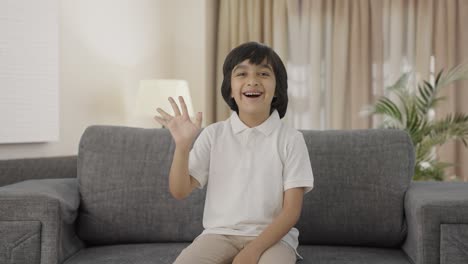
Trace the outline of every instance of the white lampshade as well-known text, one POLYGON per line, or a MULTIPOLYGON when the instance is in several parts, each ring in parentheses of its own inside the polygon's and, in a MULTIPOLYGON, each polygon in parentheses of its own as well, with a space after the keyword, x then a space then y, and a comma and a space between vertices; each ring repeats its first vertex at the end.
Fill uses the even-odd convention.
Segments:
POLYGON ((158 107, 170 114, 174 116, 174 112, 168 98, 172 97, 177 104, 181 113, 182 111, 178 97, 182 96, 186 104, 190 118, 194 116, 192 102, 189 89, 188 84, 185 80, 176 80, 164 79, 162 80, 141 80, 136 100, 135 114, 139 116, 151 117, 152 118, 157 115, 160 116, 160 113, 156 110, 158 107))

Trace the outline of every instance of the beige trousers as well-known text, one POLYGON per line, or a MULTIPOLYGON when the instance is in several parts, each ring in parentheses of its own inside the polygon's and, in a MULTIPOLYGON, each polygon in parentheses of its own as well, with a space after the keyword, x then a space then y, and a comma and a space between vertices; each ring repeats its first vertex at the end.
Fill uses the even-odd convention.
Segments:
MULTIPOLYGON (((231 264, 236 255, 247 245, 257 237, 249 236, 223 235, 215 234, 205 234, 198 237, 187 247, 182 251, 173 264, 231 264)), ((260 258, 258 264, 292 264, 296 263, 296 255, 294 250, 290 246, 283 242, 280 241, 265 251, 260 258)))

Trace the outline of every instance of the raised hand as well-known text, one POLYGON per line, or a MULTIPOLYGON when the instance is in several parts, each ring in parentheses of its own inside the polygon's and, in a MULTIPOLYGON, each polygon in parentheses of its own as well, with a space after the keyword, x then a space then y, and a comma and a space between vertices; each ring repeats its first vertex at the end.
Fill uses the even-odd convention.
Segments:
POLYGON ((162 116, 155 116, 154 119, 159 123, 169 129, 172 136, 177 146, 182 146, 187 147, 191 145, 195 139, 198 133, 201 128, 202 118, 202 113, 198 112, 196 117, 196 121, 194 124, 189 117, 187 107, 184 101, 182 96, 179 96, 179 100, 182 110, 182 115, 180 112, 179 108, 173 98, 169 97, 168 99, 174 111, 175 115, 176 116, 172 116, 160 108, 157 108, 157 110, 162 116))

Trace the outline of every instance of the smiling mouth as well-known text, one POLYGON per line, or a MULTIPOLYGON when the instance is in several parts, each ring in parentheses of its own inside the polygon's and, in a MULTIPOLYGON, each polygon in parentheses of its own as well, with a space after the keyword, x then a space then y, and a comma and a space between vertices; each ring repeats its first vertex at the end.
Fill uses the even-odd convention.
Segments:
POLYGON ((248 98, 257 98, 263 95, 263 93, 259 92, 247 92, 242 94, 244 95, 244 96, 248 98))

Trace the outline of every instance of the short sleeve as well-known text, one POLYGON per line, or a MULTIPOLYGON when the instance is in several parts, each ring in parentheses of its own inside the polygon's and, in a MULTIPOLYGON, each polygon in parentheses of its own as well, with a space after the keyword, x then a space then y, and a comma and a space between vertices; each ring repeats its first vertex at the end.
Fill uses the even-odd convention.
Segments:
POLYGON ((286 159, 284 163, 283 169, 283 173, 284 191, 291 188, 304 187, 304 194, 312 190, 313 188, 314 179, 308 151, 304 138, 301 132, 297 131, 294 136, 286 147, 286 159))
POLYGON ((205 127, 200 133, 200 134, 194 143, 193 147, 190 151, 189 156, 189 174, 195 178, 200 184, 200 189, 203 189, 208 179, 209 170, 210 164, 211 140, 212 139, 210 131, 210 127, 205 127))

